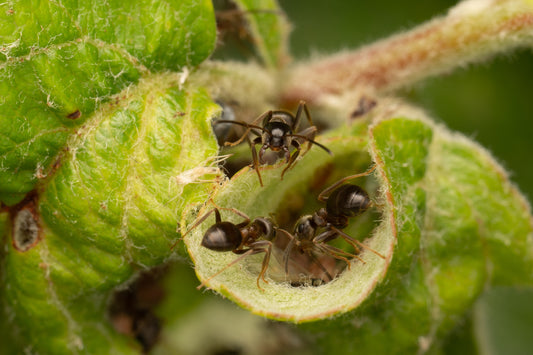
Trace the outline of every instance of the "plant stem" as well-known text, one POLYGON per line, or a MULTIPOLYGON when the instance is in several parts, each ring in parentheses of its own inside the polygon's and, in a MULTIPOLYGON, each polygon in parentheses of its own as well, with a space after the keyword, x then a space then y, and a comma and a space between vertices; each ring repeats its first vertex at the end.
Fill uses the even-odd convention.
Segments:
POLYGON ((493 1, 489 0, 470 0, 461 3, 450 10, 446 16, 435 19, 410 31, 401 33, 360 49, 331 56, 292 67, 286 76, 282 99, 286 103, 293 103, 303 99, 310 102, 317 102, 329 95, 337 95, 357 89, 373 92, 389 91, 415 83, 431 76, 438 75, 469 63, 479 61, 497 53, 506 53, 513 48, 531 45, 533 41, 533 7, 522 0, 493 1))

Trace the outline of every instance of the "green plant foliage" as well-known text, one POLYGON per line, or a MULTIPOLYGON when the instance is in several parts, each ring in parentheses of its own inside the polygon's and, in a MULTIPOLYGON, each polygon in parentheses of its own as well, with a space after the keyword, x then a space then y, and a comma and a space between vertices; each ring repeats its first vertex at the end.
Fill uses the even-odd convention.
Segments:
MULTIPOLYGON (((225 271, 209 282, 209 286, 255 313, 278 319, 286 319, 298 322, 319 319, 355 308, 361 301, 366 300, 360 307, 338 319, 319 321, 304 327, 320 345, 324 353, 346 352, 357 349, 363 353, 424 352, 439 345, 442 339, 464 315, 487 286, 507 284, 533 285, 533 252, 532 229, 529 208, 497 164, 482 148, 463 137, 424 120, 397 118, 383 121, 369 128, 369 150, 377 166, 380 196, 375 197, 383 203, 381 223, 367 244, 387 257, 386 262, 367 251, 362 256, 367 264, 356 261, 336 280, 324 286, 313 288, 289 287, 283 283, 256 284, 257 270, 244 262, 225 271)), ((282 167, 263 171, 265 187, 259 188, 255 172, 243 170, 219 190, 214 199, 219 206, 236 206, 252 218, 272 213, 271 204, 281 211, 305 185, 314 184, 312 178, 332 164, 338 172, 347 175, 366 170, 370 160, 357 158, 366 156, 366 141, 359 134, 347 140, 349 129, 343 128, 338 131, 343 137, 321 140, 336 154, 332 158, 314 147, 280 183, 279 176, 282 167), (346 155, 352 157, 351 168, 345 159, 346 155), (268 201, 267 207, 255 201, 268 201)), ((215 253, 199 246, 203 233, 213 220, 209 219, 186 240, 200 279, 208 277, 237 257, 229 253, 215 253)), ((240 217, 225 211, 224 217, 237 223, 240 217)), ((360 133, 360 125, 354 125, 350 131, 360 133)), ((262 255, 254 261, 260 263, 262 255)))
POLYGON ((207 57, 214 48, 215 35, 214 16, 211 1, 178 1, 162 3, 158 1, 132 2, 127 4, 92 1, 66 4, 44 1, 39 3, 39 10, 30 2, 17 1, 0 5, 0 45, 3 64, 0 68, 0 94, 3 98, 0 111, 0 124, 3 128, 0 137, 0 201, 10 205, 18 202, 51 170, 51 166, 58 158, 69 136, 82 126, 98 106, 150 71, 177 70, 184 66, 197 65, 207 57))
POLYGON ((533 340, 530 338, 533 331, 533 288, 501 287, 497 287, 485 292, 476 303, 474 308, 473 323, 476 342, 481 354, 526 354, 530 353, 533 346, 533 340))
POLYGON ((104 110, 98 112, 68 143, 68 152, 33 207, 24 204, 21 211, 34 208, 39 216, 33 223, 38 225, 41 240, 26 252, 19 252, 12 245, 5 258, 3 272, 4 297, 13 322, 18 325, 20 347, 29 344, 46 353, 69 353, 80 351, 91 353, 107 353, 125 350, 113 349, 123 342, 115 339, 109 326, 102 328, 96 326, 104 317, 107 292, 130 278, 135 269, 158 265, 171 254, 170 247, 177 238, 176 217, 186 205, 205 200, 210 185, 195 183, 199 180, 216 178, 217 172, 209 160, 218 151, 210 126, 210 119, 219 110, 201 89, 180 89, 176 75, 158 75, 150 79, 143 79, 137 89, 125 92, 104 110))
MULTIPOLYGON (((523 293, 487 293, 469 314, 480 295, 494 287, 528 287, 533 285, 533 227, 530 207, 495 160, 481 147, 461 135, 454 134, 413 109, 376 91, 361 89, 367 97, 350 87, 308 98, 326 118, 325 124, 341 126, 315 139, 333 151, 331 156, 315 145, 303 143, 301 156, 281 180, 285 161, 260 168, 264 184, 261 188, 255 171, 246 166, 226 181, 218 165, 221 159, 211 120, 222 112, 215 99, 234 109, 237 119, 255 117, 281 100, 299 96, 305 87, 321 90, 312 80, 300 86, 283 86, 288 76, 280 75, 288 59, 287 42, 289 27, 275 0, 235 0, 263 65, 213 62, 198 68, 214 49, 216 30, 212 2, 187 0, 165 2, 150 0, 129 2, 13 2, 0 4, 0 238, 3 242, 0 271, 0 353, 115 354, 139 353, 142 345, 112 328, 107 311, 111 292, 128 284, 137 273, 168 263, 170 274, 163 288, 168 297, 155 313, 170 324, 163 332, 160 352, 182 350, 188 323, 201 330, 211 311, 226 317, 228 309, 204 307, 211 299, 193 289, 197 284, 189 269, 175 262, 190 257, 201 282, 253 313, 282 322, 305 323, 291 328, 291 335, 315 353, 414 353, 439 352, 447 336, 464 320, 474 328, 478 348, 507 349, 504 340, 493 346, 494 333, 504 333, 497 327, 485 327, 487 318, 512 327, 527 327, 506 317, 517 308, 498 307, 509 297, 528 310, 523 293), (269 216, 291 233, 296 219, 323 206, 316 196, 340 178, 375 168, 371 174, 352 181, 368 191, 374 204, 370 211, 351 220, 345 232, 367 245, 332 282, 310 287, 297 276, 284 274, 281 248, 275 245, 265 282, 257 279, 264 254, 254 255, 216 275, 237 255, 211 251, 199 244, 207 228, 214 223, 214 214, 189 232, 181 244, 180 234, 216 205, 221 206, 223 219, 239 223, 243 218, 228 210, 234 207, 252 218, 269 216), (372 94, 377 97, 367 113, 353 114, 372 94), (172 332, 182 332, 180 346, 172 343, 172 332), (282 91, 295 87, 294 97, 282 91), (193 318, 204 310, 202 321, 193 318)), ((259 339, 263 333, 281 338, 261 320, 247 313, 233 314, 230 322, 249 324, 250 339, 259 339)), ((401 69, 408 65, 417 78, 428 74, 410 64, 408 52, 400 66, 392 55, 383 57, 401 69)), ((332 65, 319 74, 334 72, 336 83, 350 78, 332 65)), ((310 278, 310 267, 292 260, 310 278)), ((213 351, 195 338, 198 349, 213 351)), ((517 4, 522 21, 529 14, 517 4)), ((256 350, 257 341, 240 342, 256 350)), ((224 335, 239 332, 228 326, 224 335)), ((522 34, 527 40, 527 20, 522 34)))
POLYGON ((290 27, 285 17, 276 0, 236 0, 235 3, 243 13, 248 22, 248 28, 253 39, 253 43, 259 55, 266 66, 270 68, 280 68, 288 61, 288 47, 287 49, 288 36, 290 27))

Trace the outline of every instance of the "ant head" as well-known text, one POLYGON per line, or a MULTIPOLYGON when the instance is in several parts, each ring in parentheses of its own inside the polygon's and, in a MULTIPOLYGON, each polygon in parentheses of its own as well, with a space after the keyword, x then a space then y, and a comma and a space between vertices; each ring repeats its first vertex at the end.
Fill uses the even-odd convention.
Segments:
POLYGON ((201 245, 209 249, 216 251, 232 251, 240 245, 242 241, 242 235, 239 228, 234 224, 230 222, 221 222, 215 224, 208 229, 205 233, 202 240, 201 245))
POLYGON ((289 144, 288 139, 290 138, 287 136, 292 134, 292 131, 290 127, 287 123, 279 121, 271 121, 264 126, 265 132, 263 135, 263 144, 268 145, 271 150, 275 151, 279 151, 284 147, 288 147, 289 144))
POLYGON ((307 215, 300 218, 296 223, 294 229, 294 236, 299 240, 310 240, 314 237, 317 226, 314 222, 312 215, 307 215))
POLYGON ((371 206, 371 201, 367 192, 359 186, 351 184, 346 184, 334 190, 327 200, 326 209, 329 215, 340 217, 341 216, 354 217, 363 213, 371 206))

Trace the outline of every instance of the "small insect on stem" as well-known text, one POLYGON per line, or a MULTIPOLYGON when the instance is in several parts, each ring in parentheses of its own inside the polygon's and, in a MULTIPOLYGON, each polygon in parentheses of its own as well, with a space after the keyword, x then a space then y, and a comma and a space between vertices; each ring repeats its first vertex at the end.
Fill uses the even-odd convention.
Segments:
POLYGON ((245 140, 250 144, 252 153, 252 166, 255 170, 258 176, 261 186, 263 186, 261 175, 259 169, 259 164, 265 164, 265 154, 268 149, 283 155, 287 166, 282 170, 281 179, 282 179, 287 170, 293 167, 301 151, 301 146, 304 142, 308 142, 307 148, 302 155, 308 152, 312 144, 318 146, 331 155, 333 154, 328 148, 314 140, 317 130, 312 121, 308 108, 304 101, 300 101, 295 116, 290 112, 283 110, 274 110, 268 111, 258 117, 250 123, 240 121, 226 120, 217 120, 213 124, 220 124, 222 123, 240 125, 246 128, 245 132, 237 141, 224 143, 228 146, 233 146, 238 144, 245 140), (299 132, 298 131, 303 113, 305 113, 310 126, 299 132), (248 137, 250 133, 258 136, 252 140, 248 137), (258 153, 255 146, 261 143, 261 147, 258 153), (290 148, 295 148, 295 150, 291 155, 290 148), (262 121, 261 127, 257 124, 262 121))
POLYGON ((294 226, 293 234, 289 234, 290 241, 285 250, 283 258, 285 272, 288 273, 288 265, 292 250, 296 248, 300 253, 315 254, 328 254, 335 258, 346 262, 350 267, 350 258, 355 258, 364 263, 366 262, 358 256, 326 243, 341 236, 347 242, 359 253, 361 248, 367 249, 381 258, 386 259, 383 255, 341 231, 348 226, 350 218, 360 215, 370 208, 373 203, 366 191, 354 184, 345 184, 346 181, 369 175, 374 171, 375 166, 365 172, 345 177, 322 191, 318 197, 318 201, 326 203, 326 207, 320 209, 312 214, 301 217, 294 226))
POLYGON ((357 108, 351 113, 350 117, 351 119, 355 119, 363 116, 369 112, 377 105, 377 101, 373 99, 366 96, 364 96, 359 99, 357 108))
POLYGON ((257 279, 257 285, 260 290, 264 291, 260 286, 261 279, 266 283, 268 283, 264 276, 269 264, 273 244, 272 241, 276 236, 279 229, 270 218, 258 217, 252 220, 244 213, 233 208, 229 208, 215 207, 198 219, 194 224, 183 236, 187 234, 208 218, 214 211, 215 215, 215 223, 205 233, 202 240, 201 245, 211 250, 219 252, 226 252, 230 251, 241 256, 239 256, 220 270, 203 281, 197 288, 199 289, 205 286, 209 281, 248 256, 260 253, 265 253, 262 263, 261 270, 257 279), (244 219, 241 223, 235 224, 231 222, 222 220, 219 209, 223 209, 228 210, 238 215, 244 219))

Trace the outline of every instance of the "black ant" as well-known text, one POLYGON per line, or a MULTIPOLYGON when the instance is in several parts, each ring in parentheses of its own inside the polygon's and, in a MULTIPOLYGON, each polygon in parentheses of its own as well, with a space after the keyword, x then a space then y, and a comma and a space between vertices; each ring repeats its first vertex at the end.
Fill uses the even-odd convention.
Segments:
POLYGON ((303 140, 309 143, 307 148, 303 154, 307 153, 313 143, 332 155, 331 151, 326 147, 314 140, 317 130, 316 126, 314 126, 307 106, 304 101, 300 101, 296 114, 283 110, 271 110, 266 112, 258 117, 251 123, 229 120, 216 120, 214 124, 226 123, 235 124, 246 127, 246 130, 239 140, 232 142, 226 142, 225 145, 232 146, 239 144, 246 138, 251 147, 253 162, 253 167, 257 173, 261 186, 263 186, 262 180, 258 166, 265 163, 264 156, 267 149, 284 154, 287 165, 282 172, 281 177, 282 180, 286 171, 292 167, 300 153, 302 143, 298 140, 303 140), (304 111, 310 126, 297 134, 292 132, 298 131, 302 114, 304 111), (248 136, 250 132, 258 136, 252 142, 248 136), (292 145, 296 150, 291 156, 289 149, 292 145), (258 154, 255 147, 258 144, 262 144, 258 154), (256 124, 262 120, 262 127, 256 124))
MULTIPOLYGON (((265 254, 262 263, 261 270, 257 278, 257 285, 260 290, 264 290, 259 286, 261 278, 265 283, 268 283, 264 276, 268 267, 274 244, 273 241, 279 231, 290 238, 290 233, 278 227, 271 218, 258 217, 252 220, 244 213, 233 208, 215 207, 200 218, 194 224, 183 236, 187 235, 191 230, 195 228, 204 221, 214 212, 215 214, 215 223, 204 234, 201 245, 211 250, 221 252, 230 252, 241 255, 214 274, 210 276, 199 285, 196 289, 201 289, 209 281, 220 274, 227 269, 248 256, 264 252, 265 254), (243 222, 237 224, 227 221, 222 221, 219 209, 229 210, 244 218, 243 222)), ((331 275, 316 257, 311 256, 312 262, 319 266, 323 274, 332 280, 331 275)), ((293 276, 297 281, 293 281, 301 284, 300 280, 306 270, 298 269, 298 274, 293 276)), ((310 279, 312 285, 319 285, 318 281, 322 282, 322 279, 310 279)), ((297 264, 292 266, 297 268, 297 264)))
POLYGON ((216 104, 220 106, 222 109, 220 116, 212 119, 212 127, 216 137, 218 145, 221 146, 228 140, 233 138, 238 137, 234 130, 232 125, 227 123, 217 124, 217 121, 221 120, 234 122, 236 119, 236 115, 234 110, 231 104, 226 103, 220 100, 216 100, 216 104))
POLYGON ((257 280, 257 287, 262 290, 259 284, 260 278, 267 284, 264 275, 268 267, 273 245, 272 241, 276 236, 279 229, 272 220, 268 218, 258 217, 252 220, 244 213, 232 208, 215 207, 200 218, 183 236, 183 237, 202 222, 214 212, 216 221, 204 234, 201 244, 202 246, 214 251, 224 252, 231 251, 240 256, 228 264, 223 268, 202 282, 196 289, 202 288, 207 282, 246 257, 252 255, 264 252, 265 254, 262 263, 262 267, 257 280), (237 224, 227 221, 222 221, 219 208, 229 210, 244 218, 243 222, 237 224))
MULTIPOLYGON (((344 261, 350 266, 348 257, 354 257, 364 262, 361 258, 326 243, 340 236, 347 242, 353 246, 357 253, 361 247, 367 249, 384 259, 386 258, 381 254, 341 231, 348 226, 350 218, 360 215, 370 208, 373 204, 367 192, 357 185, 351 184, 343 185, 346 181, 368 175, 376 168, 374 167, 365 172, 343 178, 324 190, 318 195, 318 200, 326 203, 326 207, 320 209, 311 215, 302 216, 296 223, 293 231, 294 235, 289 235, 291 239, 285 250, 284 257, 285 274, 289 273, 288 268, 289 257, 294 246, 302 253, 306 253, 312 256, 314 252, 325 253, 344 261), (317 235, 319 228, 324 228, 322 232, 317 235)), ((328 275, 330 281, 333 279, 328 275)))

